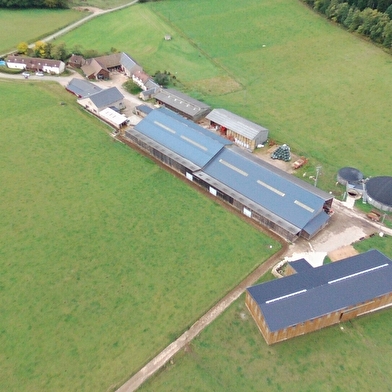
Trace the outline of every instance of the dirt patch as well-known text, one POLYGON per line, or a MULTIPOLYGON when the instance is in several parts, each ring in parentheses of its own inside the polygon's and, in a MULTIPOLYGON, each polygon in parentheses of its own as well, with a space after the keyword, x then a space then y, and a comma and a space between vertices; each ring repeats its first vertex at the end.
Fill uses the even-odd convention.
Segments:
POLYGON ((354 248, 353 246, 349 245, 350 246, 345 246, 335 250, 328 253, 328 257, 334 262, 335 261, 341 260, 349 257, 357 255, 358 253, 354 248))

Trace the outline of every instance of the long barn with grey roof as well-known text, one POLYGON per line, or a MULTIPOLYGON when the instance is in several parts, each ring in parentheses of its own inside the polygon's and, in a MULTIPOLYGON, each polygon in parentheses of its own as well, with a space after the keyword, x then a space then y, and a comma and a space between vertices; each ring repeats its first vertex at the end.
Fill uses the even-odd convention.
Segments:
POLYGON ((370 251, 333 263, 314 268, 307 264, 304 259, 290 264, 298 272, 286 277, 254 286, 247 289, 246 296, 246 304, 267 343, 272 344, 314 331, 392 305, 392 260, 377 250, 370 251))
POLYGON ((235 143, 252 151, 259 145, 265 143, 268 138, 268 129, 224 109, 214 109, 205 117, 210 121, 210 125, 214 128, 218 130, 224 135, 235 142, 235 143))
POLYGON ((165 108, 160 108, 151 111, 147 116, 134 127, 126 132, 125 136, 149 153, 162 162, 183 174, 190 173, 203 167, 226 145, 231 143, 227 140, 209 131, 173 112, 165 108))
POLYGON ((295 241, 298 237, 311 238, 327 224, 330 218, 329 212, 334 198, 325 192, 274 167, 255 157, 214 132, 207 130, 166 108, 159 108, 152 111, 132 129, 126 131, 125 136, 134 143, 163 163, 181 173, 217 197, 230 204, 241 212, 289 241, 295 241))
POLYGON ((231 146, 220 151, 218 155, 201 170, 193 173, 194 181, 208 189, 213 188, 213 192, 231 204, 243 213, 267 227, 289 241, 293 241, 300 236, 309 239, 325 226, 330 218, 329 212, 333 199, 329 194, 301 180, 282 171, 235 146, 231 146))

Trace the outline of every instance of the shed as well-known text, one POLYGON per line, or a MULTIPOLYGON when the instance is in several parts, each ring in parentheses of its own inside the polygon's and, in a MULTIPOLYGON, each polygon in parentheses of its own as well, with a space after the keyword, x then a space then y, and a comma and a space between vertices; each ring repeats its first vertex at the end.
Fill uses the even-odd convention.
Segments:
POLYGON ((377 250, 370 251, 333 263, 314 268, 303 268, 303 260, 295 274, 247 288, 245 302, 260 331, 268 344, 272 344, 327 327, 391 305, 392 301, 392 260, 377 250))
POLYGON ((127 117, 123 115, 108 107, 99 112, 99 116, 105 121, 112 125, 118 129, 120 129, 127 126, 127 125, 129 121, 127 117))
POLYGON ((200 120, 205 117, 211 110, 210 106, 187 95, 181 92, 174 89, 161 89, 154 97, 157 103, 162 106, 166 107, 190 120, 196 122, 200 120))
POLYGON ((223 135, 234 141, 237 144, 248 149, 253 151, 257 146, 266 142, 268 138, 268 129, 261 126, 237 115, 224 109, 214 109, 205 117, 210 121, 210 125, 217 130, 223 135))
POLYGON ((83 79, 72 78, 66 87, 66 90, 72 93, 78 97, 79 98, 84 98, 94 94, 101 91, 103 89, 83 79))

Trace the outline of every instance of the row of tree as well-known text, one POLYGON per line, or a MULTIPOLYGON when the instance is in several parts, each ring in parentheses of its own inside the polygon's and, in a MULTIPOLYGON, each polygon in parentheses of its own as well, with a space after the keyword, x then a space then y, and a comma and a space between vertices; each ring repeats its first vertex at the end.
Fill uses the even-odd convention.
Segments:
POLYGON ((69 0, 0 0, 0 8, 69 8, 69 0))
POLYGON ((315 10, 323 14, 328 18, 342 25, 352 32, 356 32, 368 37, 373 41, 390 49, 392 48, 392 0, 352 0, 348 1, 340 0, 302 0, 315 10), (364 3, 368 4, 373 3, 379 7, 386 8, 384 13, 375 8, 366 7, 362 10, 356 6, 349 3, 357 3, 362 6, 364 3))
MULTIPOLYGON (((64 61, 68 59, 72 54, 81 55, 85 58, 91 58, 101 56, 108 53, 101 53, 95 50, 91 49, 85 49, 80 45, 76 45, 69 49, 64 42, 55 43, 51 42, 37 41, 31 49, 27 42, 20 42, 17 46, 17 52, 22 55, 32 57, 61 60, 64 61)), ((112 47, 109 53, 114 53, 118 52, 117 48, 112 47)))

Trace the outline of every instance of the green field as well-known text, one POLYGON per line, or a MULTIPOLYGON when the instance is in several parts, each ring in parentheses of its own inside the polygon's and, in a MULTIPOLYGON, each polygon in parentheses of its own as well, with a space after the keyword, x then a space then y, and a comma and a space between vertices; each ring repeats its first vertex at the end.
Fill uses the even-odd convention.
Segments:
POLYGON ((181 333, 241 279, 278 249, 279 245, 210 199, 128 147, 113 140, 107 133, 109 129, 78 106, 73 97, 57 84, 0 81, 0 88, 6 99, 0 100, 0 111, 3 115, 1 132, 0 199, 0 347, 0 391, 105 391, 122 382, 181 333))
POLYGON ((313 12, 297 0, 229 0, 223 8, 220 0, 202 0, 195 2, 176 0, 167 0, 139 5, 94 21, 65 37, 70 44, 83 42, 83 46, 108 51, 112 47, 129 52, 152 74, 157 70, 166 70, 176 75, 185 87, 197 98, 201 98, 215 107, 224 107, 268 127, 271 138, 289 144, 297 153, 306 155, 312 159, 307 173, 311 173, 317 163, 322 163, 322 174, 318 182, 324 189, 333 191, 337 170, 346 165, 356 167, 366 175, 387 175, 392 163, 385 137, 391 124, 389 104, 392 98, 392 58, 377 47, 339 28, 313 12), (173 34, 173 41, 165 42, 162 36, 166 33, 173 34))
POLYGON ((87 15, 87 13, 73 10, 48 10, 40 9, 18 10, 10 10, 0 9, 0 23, 1 27, 0 40, 0 54, 14 50, 20 42, 25 42, 32 43, 78 20, 87 15))
MULTIPOLYGON (((270 392, 287 391, 294 392, 369 391, 391 391, 392 371, 390 365, 390 354, 392 347, 392 332, 390 327, 392 320, 392 309, 385 310, 284 342, 270 346, 266 344, 244 303, 245 299, 244 295, 213 323, 208 327, 180 353, 166 367, 150 380, 145 383, 140 390, 144 392, 151 391, 266 391, 270 392)), ((392 258, 392 238, 375 237, 357 244, 361 251, 376 247, 392 258)), ((266 276, 264 280, 272 279, 272 276, 266 276)))
POLYGON ((91 6, 103 9, 108 9, 113 8, 126 4, 130 2, 129 0, 71 0, 71 7, 78 6, 85 6, 83 7, 91 6))

